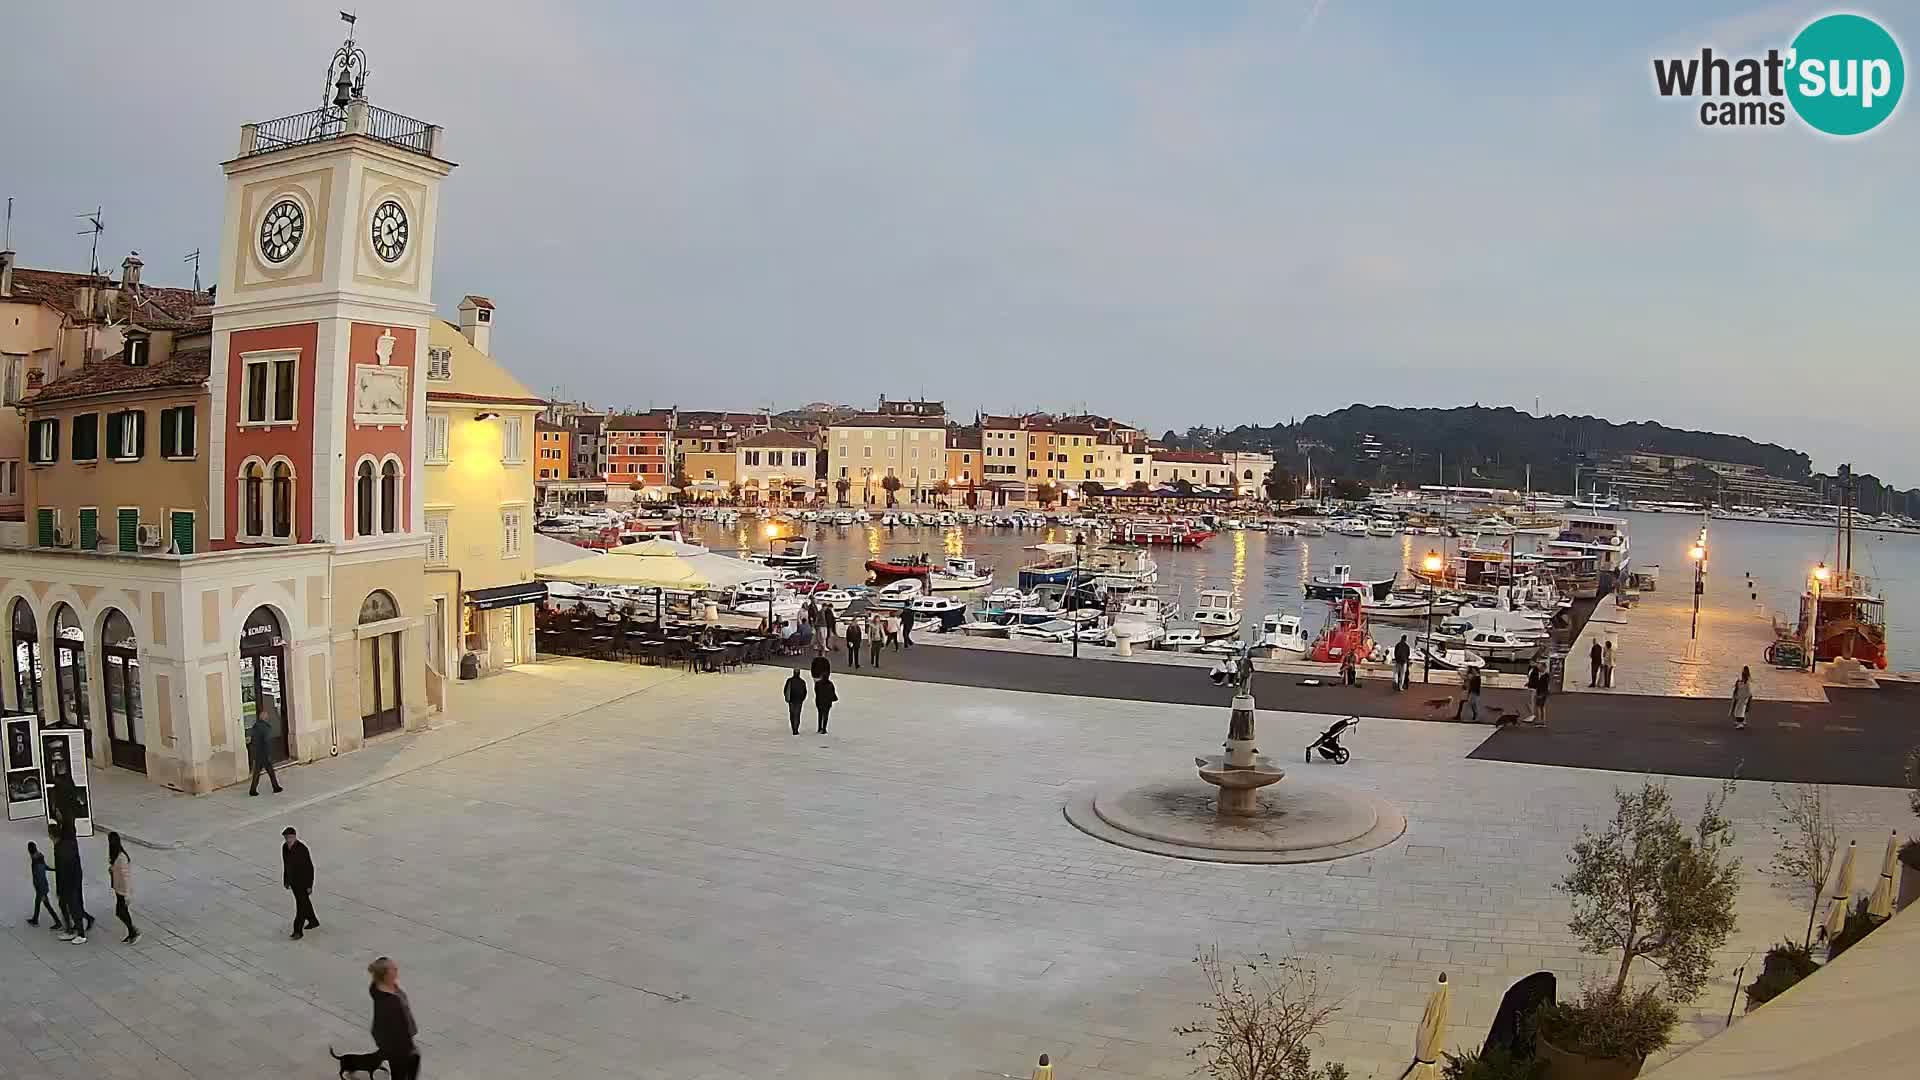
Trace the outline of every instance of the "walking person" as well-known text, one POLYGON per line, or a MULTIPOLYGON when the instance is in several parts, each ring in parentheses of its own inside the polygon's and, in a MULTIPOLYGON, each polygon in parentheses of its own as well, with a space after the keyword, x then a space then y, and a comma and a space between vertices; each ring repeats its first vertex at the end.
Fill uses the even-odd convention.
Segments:
POLYGON ((885 620, 884 616, 876 616, 874 621, 870 625, 868 633, 870 665, 876 668, 880 667, 883 642, 883 627, 885 620))
POLYGON ((1407 637, 1403 634, 1393 650, 1395 691, 1404 691, 1410 684, 1411 660, 1411 651, 1407 637))
POLYGON ((1340 662, 1341 677, 1343 685, 1350 686, 1357 686, 1357 656, 1354 650, 1348 649, 1344 653, 1340 662))
POLYGON ((911 635, 916 617, 916 612, 910 604, 902 610, 901 617, 903 647, 910 649, 913 643, 911 635))
POLYGON ((1747 727, 1747 717, 1753 697, 1750 667, 1743 666, 1741 674, 1733 688, 1731 702, 1731 712, 1735 728, 1743 730, 1747 727))
POLYGON ((800 669, 796 667, 783 687, 783 696, 788 706, 792 733, 796 736, 800 734, 801 715, 808 692, 805 680, 802 677, 800 669))
POLYGON ((273 792, 280 794, 283 790, 274 771, 271 728, 266 717, 264 705, 256 711, 254 720, 247 729, 247 739, 251 770, 249 797, 258 795, 257 787, 261 772, 265 772, 270 781, 273 792))
POLYGON ((386 1061, 392 1080, 416 1080, 419 1074, 421 1060, 415 1040, 418 1028, 407 996, 398 983, 398 964, 388 957, 380 956, 367 966, 371 981, 369 991, 373 1006, 371 1033, 377 1048, 386 1061))
POLYGON ((30 864, 30 870, 35 897, 34 907, 27 925, 38 927, 41 908, 45 907, 49 915, 52 931, 61 932, 64 927, 59 910, 51 898, 48 863, 44 855, 33 842, 27 842, 30 864))
POLYGON ((815 680, 814 694, 818 719, 818 734, 826 734, 828 730, 829 714, 832 706, 837 700, 837 691, 829 676, 824 675, 815 680))
POLYGON ((1468 674, 1466 695, 1462 713, 1473 723, 1481 722, 1482 675, 1478 670, 1468 674))
POLYGON ((835 633, 837 625, 837 616, 832 606, 822 603, 818 608, 818 616, 826 648, 831 649, 835 646, 835 633))
POLYGON ((1600 686, 1601 679, 1604 666, 1605 652, 1602 644, 1597 638, 1590 647, 1590 688, 1596 688, 1600 686))
POLYGON ((61 940, 77 944, 86 944, 86 931, 91 930, 95 920, 86 910, 84 903, 84 878, 77 836, 71 817, 65 817, 57 823, 58 835, 54 850, 54 868, 58 901, 65 924, 61 940))
POLYGON ((849 662, 850 669, 858 669, 860 665, 860 652, 863 638, 862 623, 860 619, 850 619, 844 635, 848 650, 849 662))
POLYGON ((1529 671, 1527 678, 1527 686, 1532 694, 1532 713, 1526 722, 1546 727, 1550 690, 1550 677, 1545 661, 1535 661, 1529 671))
POLYGON ((301 940, 306 929, 319 929, 320 923, 312 908, 310 897, 314 882, 314 868, 309 851, 292 826, 283 830, 283 886, 294 894, 296 906, 295 917, 290 939, 301 940))
POLYGON ((1614 684, 1615 656, 1615 642, 1610 636, 1605 642, 1602 654, 1602 685, 1606 688, 1612 688, 1614 684))
POLYGON ((899 651, 899 616, 889 613, 884 613, 880 616, 885 632, 886 642, 895 651, 899 651))
POLYGON ((109 831, 108 838, 109 873, 111 887, 116 899, 115 916, 127 927, 127 933, 123 940, 124 944, 136 944, 141 934, 132 919, 129 904, 131 893, 131 863, 117 831, 109 831))

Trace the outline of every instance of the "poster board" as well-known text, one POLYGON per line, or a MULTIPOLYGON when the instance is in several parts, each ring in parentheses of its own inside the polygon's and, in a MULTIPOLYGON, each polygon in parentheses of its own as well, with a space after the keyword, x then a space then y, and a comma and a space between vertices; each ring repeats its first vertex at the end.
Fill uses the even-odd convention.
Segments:
POLYGON ((43 728, 40 732, 40 744, 43 788, 50 798, 46 809, 50 812, 58 810, 51 800, 57 795, 57 779, 70 773, 77 805, 74 820, 76 834, 81 837, 93 836, 93 825, 90 813, 90 795, 84 733, 81 729, 61 728, 43 728))
POLYGON ((44 779, 40 766, 38 718, 34 713, 0 716, 0 772, 5 784, 6 820, 11 821, 45 817, 44 779))

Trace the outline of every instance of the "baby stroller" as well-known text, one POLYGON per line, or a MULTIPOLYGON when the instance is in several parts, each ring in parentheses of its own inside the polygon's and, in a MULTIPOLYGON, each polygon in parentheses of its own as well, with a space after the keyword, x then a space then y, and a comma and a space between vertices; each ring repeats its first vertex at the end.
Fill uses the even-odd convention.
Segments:
POLYGON ((1338 721, 1326 730, 1312 743, 1306 749, 1305 760, 1311 763, 1313 751, 1318 750, 1323 758, 1339 764, 1346 764, 1350 759, 1350 751, 1340 743, 1342 735, 1358 724, 1358 716, 1350 716, 1338 721))

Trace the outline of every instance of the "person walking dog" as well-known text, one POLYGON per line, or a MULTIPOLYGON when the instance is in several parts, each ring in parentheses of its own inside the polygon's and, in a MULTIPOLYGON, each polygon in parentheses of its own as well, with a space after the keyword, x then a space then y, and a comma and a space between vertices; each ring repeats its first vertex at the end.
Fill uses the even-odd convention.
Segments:
MULTIPOLYGON (((808 692, 806 683, 801 674, 801 670, 796 667, 784 685, 783 692, 784 699, 788 705, 792 734, 796 736, 800 734, 801 716, 808 692)), ((850 634, 853 629, 851 624, 849 628, 850 634)))
POLYGON ((415 1040, 418 1030, 407 995, 398 984, 398 965, 390 957, 380 956, 367 967, 370 977, 369 993, 373 1004, 371 1031, 376 1046, 388 1064, 392 1080, 416 1080, 419 1074, 421 1060, 415 1040))

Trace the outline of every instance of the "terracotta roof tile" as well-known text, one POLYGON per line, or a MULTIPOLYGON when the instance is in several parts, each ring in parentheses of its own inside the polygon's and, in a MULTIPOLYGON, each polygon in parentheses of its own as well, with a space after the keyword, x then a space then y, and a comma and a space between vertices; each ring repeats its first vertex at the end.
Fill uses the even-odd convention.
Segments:
POLYGON ((482 296, 470 294, 462 298, 461 307, 470 302, 478 308, 491 310, 495 309, 495 305, 489 298, 482 296))
POLYGON ((176 349, 166 361, 156 365, 133 367, 126 365, 119 355, 93 363, 61 377, 27 398, 26 404, 34 406, 100 395, 159 389, 184 389, 202 387, 209 376, 211 349, 207 344, 176 349))
MULTIPOLYGON (((142 285, 122 290, 113 317, 147 329, 190 330, 207 318, 194 315, 195 309, 212 304, 212 295, 179 288, 142 285)), ((84 288, 120 289, 109 277, 17 267, 14 272, 13 295, 7 299, 41 302, 70 315, 79 316, 79 291, 84 288)))
POLYGON ((944 418, 933 416, 862 414, 836 421, 832 426, 837 427, 866 428, 930 428, 939 429, 946 427, 944 418))
POLYGON ((624 431, 651 431, 666 432, 670 430, 671 416, 663 413, 657 414, 616 414, 606 418, 605 428, 609 430, 624 431))
POLYGON ((800 432, 776 429, 746 437, 739 441, 739 447, 746 448, 815 448, 818 444, 814 439, 800 432))

